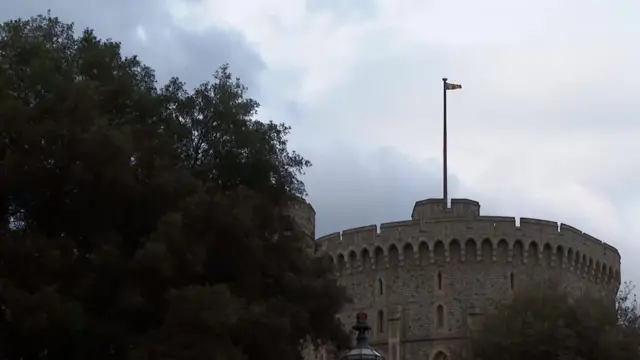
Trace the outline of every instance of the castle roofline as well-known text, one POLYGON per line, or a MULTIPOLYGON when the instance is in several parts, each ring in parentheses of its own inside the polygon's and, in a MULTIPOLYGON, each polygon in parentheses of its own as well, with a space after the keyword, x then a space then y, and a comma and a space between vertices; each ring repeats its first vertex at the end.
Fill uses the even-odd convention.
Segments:
POLYGON ((451 199, 451 205, 447 209, 444 205, 444 198, 428 198, 430 199, 421 200, 416 202, 411 215, 411 219, 416 220, 428 218, 474 218, 480 216, 480 203, 474 200, 463 198, 451 199))

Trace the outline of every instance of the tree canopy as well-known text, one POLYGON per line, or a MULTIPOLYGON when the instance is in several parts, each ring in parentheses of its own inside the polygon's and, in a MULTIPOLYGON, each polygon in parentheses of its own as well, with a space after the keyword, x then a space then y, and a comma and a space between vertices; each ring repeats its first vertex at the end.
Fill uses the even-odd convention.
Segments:
POLYGON ((299 176, 310 163, 287 147, 287 125, 255 120, 259 103, 247 97, 245 86, 232 76, 227 65, 218 68, 211 80, 190 91, 177 77, 158 87, 153 70, 134 56, 123 56, 119 42, 99 39, 90 28, 77 35, 73 26, 48 14, 5 22, 0 27, 0 282, 0 357, 7 359, 298 359, 302 340, 343 344, 348 339, 335 315, 347 300, 344 290, 336 284, 327 261, 306 252, 306 240, 285 209, 292 196, 306 195, 299 176))
POLYGON ((633 293, 633 287, 627 283, 620 291, 615 301, 590 295, 573 296, 556 286, 542 287, 534 287, 515 295, 511 302, 497 306, 494 312, 484 319, 482 328, 473 336, 473 350, 477 359, 510 360, 514 359, 523 360, 556 359, 561 360, 625 360, 638 359, 640 352, 640 315, 638 311, 638 304, 633 293))

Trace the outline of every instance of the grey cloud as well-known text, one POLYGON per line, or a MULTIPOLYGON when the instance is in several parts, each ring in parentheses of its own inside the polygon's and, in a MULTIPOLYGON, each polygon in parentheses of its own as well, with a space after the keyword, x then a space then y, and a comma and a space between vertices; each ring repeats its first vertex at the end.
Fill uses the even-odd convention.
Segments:
MULTIPOLYGON (((460 82, 464 87, 463 93, 451 94, 450 110, 457 123, 467 131, 482 134, 493 134, 506 131, 533 134, 541 138, 560 133, 576 133, 623 131, 638 131, 640 110, 628 85, 620 90, 609 87, 578 83, 562 84, 562 92, 554 88, 545 89, 540 82, 532 83, 505 80, 505 73, 525 74, 537 69, 535 63, 516 63, 517 59, 505 64, 508 70, 488 63, 501 53, 509 50, 508 46, 501 47, 463 47, 432 45, 408 49, 399 45, 391 50, 383 51, 393 39, 377 39, 369 42, 376 48, 362 50, 357 63, 349 71, 339 88, 324 96, 315 99, 311 113, 329 115, 329 120, 345 123, 344 130, 349 136, 363 127, 383 127, 393 122, 406 127, 429 121, 438 121, 441 111, 441 78, 446 75, 454 82, 460 82)), ((313 133, 329 129, 324 122, 316 121, 322 124, 321 128, 309 127, 313 133)), ((605 71, 616 81, 621 81, 615 69, 605 71)), ((550 81, 550 87, 559 85, 550 81)), ((591 64, 587 60, 584 66, 591 64)))
MULTIPOLYGON (((363 50, 358 62, 349 70, 341 84, 322 96, 316 97, 311 104, 306 104, 303 118, 308 122, 299 130, 305 138, 319 138, 320 134, 333 139, 337 137, 341 140, 352 138, 360 145, 362 140, 358 135, 365 132, 370 134, 391 129, 406 133, 419 134, 427 145, 439 141, 442 109, 441 78, 447 74, 455 74, 456 57, 450 54, 443 48, 433 47, 427 52, 410 57, 400 52, 382 52, 374 46, 363 50), (425 69, 418 73, 415 69, 425 69)), ((452 112, 459 112, 452 103, 452 112)), ((371 140, 379 141, 379 137, 371 140)))
POLYGON ((319 11, 325 11, 334 15, 338 21, 352 20, 369 17, 373 15, 377 9, 375 1, 371 0, 350 1, 338 0, 306 0, 306 5, 309 10, 314 12, 319 11))
POLYGON ((108 2, 96 1, 60 0, 52 3, 35 0, 25 0, 18 2, 0 2, 0 20, 4 21, 18 17, 27 18, 51 10, 52 16, 58 16, 62 21, 74 23, 78 31, 87 27, 94 29, 100 38, 110 38, 123 43, 123 52, 128 55, 137 54, 143 62, 155 69, 159 82, 164 83, 170 76, 179 76, 191 87, 210 79, 214 71, 223 63, 230 63, 232 72, 251 88, 256 88, 257 78, 266 67, 260 56, 247 42, 240 33, 230 30, 213 27, 209 27, 200 33, 190 32, 175 23, 164 2, 159 0, 128 1, 118 0, 108 2), (147 37, 146 43, 136 36, 136 27, 143 27, 147 37))
POLYGON ((139 51, 141 59, 149 58, 146 62, 152 65, 156 70, 160 79, 166 79, 171 76, 179 75, 182 80, 193 86, 210 79, 214 71, 223 63, 229 63, 233 74, 240 77, 244 84, 248 86, 252 96, 256 96, 255 91, 257 87, 257 77, 266 68, 259 55, 259 54, 247 46, 244 39, 239 33, 231 32, 221 32, 216 29, 210 29, 202 34, 196 34, 190 33, 180 28, 176 28, 172 34, 169 42, 162 45, 164 39, 158 38, 154 39, 151 33, 149 44, 139 51))

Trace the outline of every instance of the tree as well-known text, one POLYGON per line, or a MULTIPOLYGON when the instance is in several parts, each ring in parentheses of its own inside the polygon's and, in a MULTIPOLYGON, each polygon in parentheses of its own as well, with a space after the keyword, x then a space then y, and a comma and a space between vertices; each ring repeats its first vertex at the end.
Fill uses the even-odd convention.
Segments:
POLYGON ((182 125, 178 142, 179 153, 186 169, 200 180, 213 182, 225 189, 246 186, 263 193, 277 191, 277 197, 287 193, 302 196, 306 195, 304 184, 296 177, 311 163, 294 152, 288 152, 286 138, 291 128, 283 124, 267 123, 251 120, 257 113, 259 105, 256 101, 245 97, 247 89, 238 79, 234 80, 228 70, 228 65, 224 65, 214 73, 215 83, 204 82, 192 94, 186 91, 182 82, 176 78, 171 79, 161 92, 169 116, 174 122, 182 125))
POLYGON ((637 359, 640 351, 640 325, 638 314, 638 305, 633 294, 633 286, 625 283, 614 302, 609 299, 585 295, 579 297, 571 296, 556 286, 532 288, 515 295, 512 301, 506 304, 498 305, 494 312, 485 318, 481 329, 473 337, 473 349, 477 359, 516 359, 521 360, 536 359, 583 360, 616 360, 637 359))
POLYGON ((73 26, 48 15, 5 22, 0 27, 0 302, 0 357, 11 359, 254 359, 298 359, 301 341, 342 344, 348 339, 335 316, 347 299, 344 290, 335 283, 328 262, 307 253, 305 239, 285 210, 292 197, 306 194, 298 175, 311 163, 287 148, 287 125, 255 121, 258 103, 246 97, 246 89, 223 65, 212 80, 189 93, 177 77, 158 89, 153 70, 134 57, 122 56, 118 42, 99 39, 89 28, 76 37, 73 26))

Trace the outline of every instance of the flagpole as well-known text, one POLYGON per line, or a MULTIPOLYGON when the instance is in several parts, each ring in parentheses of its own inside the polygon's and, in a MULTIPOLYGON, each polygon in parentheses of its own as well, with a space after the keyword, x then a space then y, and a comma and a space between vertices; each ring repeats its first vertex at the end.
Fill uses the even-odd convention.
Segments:
POLYGON ((448 185, 447 152, 447 82, 448 78, 442 78, 443 84, 443 191, 444 209, 448 209, 448 185))

